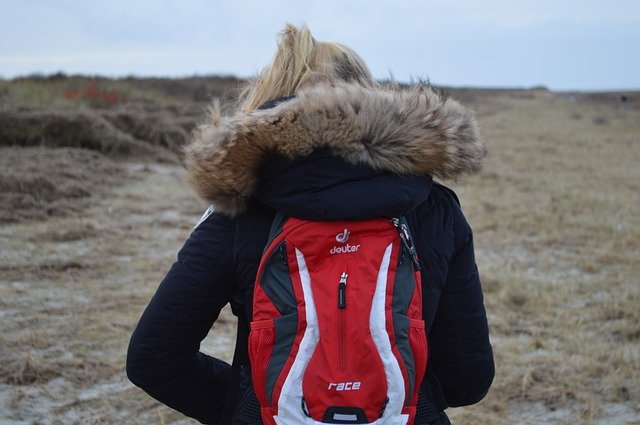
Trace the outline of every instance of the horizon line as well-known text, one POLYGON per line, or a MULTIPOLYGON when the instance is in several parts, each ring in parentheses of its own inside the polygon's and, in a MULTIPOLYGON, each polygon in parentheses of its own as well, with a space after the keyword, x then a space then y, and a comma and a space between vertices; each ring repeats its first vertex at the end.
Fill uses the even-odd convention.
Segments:
MULTIPOLYGON (((455 89, 459 89, 531 91, 540 90, 558 93, 602 93, 625 92, 640 92, 640 86, 636 87, 616 87, 594 88, 587 89, 581 88, 567 88, 557 89, 542 83, 527 85, 505 85, 459 84, 435 83, 428 79, 414 79, 412 78, 408 81, 397 79, 388 79, 376 78, 375 80, 381 83, 385 83, 392 82, 404 85, 419 84, 417 83, 425 82, 437 87, 443 87, 455 89)), ((40 78, 45 79, 58 76, 62 78, 100 78, 113 80, 132 79, 172 79, 176 80, 194 78, 218 78, 223 79, 228 78, 240 80, 248 80, 252 78, 229 73, 198 73, 171 75, 145 74, 147 75, 129 73, 115 74, 110 75, 102 74, 94 74, 68 73, 60 70, 55 72, 48 73, 42 72, 33 72, 11 76, 5 76, 0 71, 0 81, 11 81, 21 79, 35 79, 40 78)))

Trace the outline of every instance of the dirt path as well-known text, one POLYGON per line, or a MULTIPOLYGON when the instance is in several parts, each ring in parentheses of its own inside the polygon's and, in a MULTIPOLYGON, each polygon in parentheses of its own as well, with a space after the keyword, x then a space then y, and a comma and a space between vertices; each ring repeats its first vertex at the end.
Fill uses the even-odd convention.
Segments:
MULTIPOLYGON (((138 318, 205 206, 192 195, 184 181, 184 172, 179 166, 127 164, 134 177, 123 186, 113 189, 110 196, 92 200, 92 206, 81 216, 1 226, 0 235, 0 423, 192 423, 191 421, 154 401, 128 382, 124 373, 125 353, 129 337, 138 318)), ((208 337, 202 350, 229 359, 234 335, 233 322, 227 311, 216 325, 216 339, 208 337)))

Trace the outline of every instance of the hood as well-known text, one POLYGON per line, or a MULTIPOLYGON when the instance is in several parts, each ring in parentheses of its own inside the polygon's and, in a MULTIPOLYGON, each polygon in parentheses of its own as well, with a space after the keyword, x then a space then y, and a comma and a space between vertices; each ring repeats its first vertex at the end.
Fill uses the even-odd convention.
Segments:
POLYGON ((201 196, 215 205, 217 211, 231 215, 242 212, 251 198, 255 196, 265 165, 275 157, 296 166, 316 151, 327 152, 333 157, 349 165, 366 168, 375 174, 394 176, 405 175, 407 181, 430 181, 430 176, 450 180, 479 171, 486 150, 472 111, 427 85, 419 85, 404 89, 368 88, 352 85, 317 86, 300 92, 295 97, 271 108, 224 117, 214 112, 209 123, 198 128, 186 150, 185 162, 190 182, 201 196))
POLYGON ((429 175, 400 175, 381 170, 375 170, 368 166, 359 164, 352 164, 344 159, 334 156, 329 149, 319 149, 306 156, 292 159, 281 156, 275 156, 266 160, 259 172, 258 183, 254 196, 258 201, 288 216, 321 221, 350 220, 403 216, 426 200, 433 184, 429 175))

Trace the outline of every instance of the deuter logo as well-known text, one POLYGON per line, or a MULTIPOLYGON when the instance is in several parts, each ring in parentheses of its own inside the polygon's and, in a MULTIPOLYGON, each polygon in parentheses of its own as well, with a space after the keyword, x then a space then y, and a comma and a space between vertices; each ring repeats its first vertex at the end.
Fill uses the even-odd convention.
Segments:
POLYGON ((345 246, 339 247, 340 246, 335 246, 330 250, 330 254, 334 254, 351 253, 359 251, 360 245, 352 245, 346 244, 345 246))
POLYGON ((341 233, 337 234, 335 238, 337 242, 344 244, 346 245, 342 246, 335 246, 330 250, 330 254, 338 254, 358 252, 360 245, 349 245, 347 242, 349 238, 350 234, 349 230, 345 228, 341 233))
POLYGON ((345 244, 348 240, 350 235, 350 231, 349 230, 345 228, 343 232, 339 233, 335 238, 337 242, 345 244))
POLYGON ((355 391, 360 390, 361 386, 361 382, 357 381, 355 382, 345 382, 333 383, 329 383, 328 388, 329 390, 333 389, 337 391, 355 391))

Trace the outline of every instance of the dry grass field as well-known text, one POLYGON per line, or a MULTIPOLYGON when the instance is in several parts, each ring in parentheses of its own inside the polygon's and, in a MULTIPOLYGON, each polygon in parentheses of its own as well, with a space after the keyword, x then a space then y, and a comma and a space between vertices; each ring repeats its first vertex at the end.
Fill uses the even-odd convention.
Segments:
MULTIPOLYGON (((196 199, 186 184, 177 152, 190 127, 202 117, 209 94, 217 96, 237 82, 209 79, 172 82, 155 80, 119 81, 60 78, 0 82, 0 424, 138 423, 181 424, 196 423, 154 401, 129 383, 124 374, 125 350, 135 323, 206 205, 196 199), (107 134, 118 148, 103 142, 107 134)), ((479 405, 450 410, 453 424, 640 424, 640 128, 639 93, 632 93, 624 104, 616 94, 589 95, 552 93, 545 91, 453 90, 453 94, 476 108, 491 155, 479 176, 453 184, 475 233, 476 255, 483 283, 496 362, 496 379, 487 397, 479 405)), ((235 332, 233 317, 226 310, 203 343, 202 350, 230 360, 235 332)))

